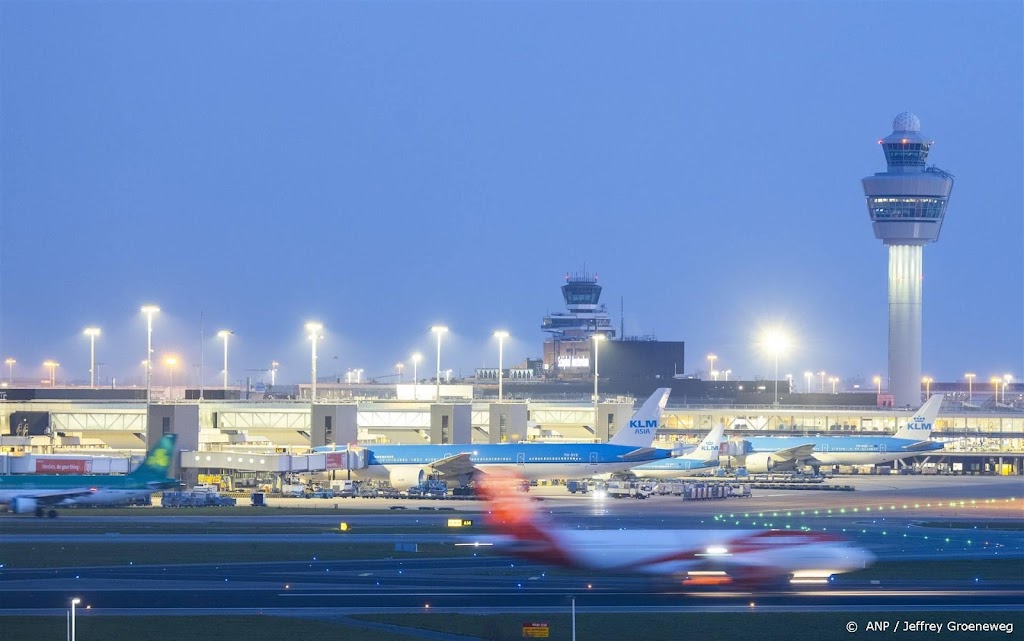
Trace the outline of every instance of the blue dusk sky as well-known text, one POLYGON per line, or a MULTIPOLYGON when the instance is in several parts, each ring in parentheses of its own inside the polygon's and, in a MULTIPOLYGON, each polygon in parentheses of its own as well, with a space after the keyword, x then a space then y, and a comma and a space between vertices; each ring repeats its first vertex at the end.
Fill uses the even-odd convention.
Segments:
POLYGON ((367 377, 388 375, 415 350, 425 353, 420 375, 435 368, 430 324, 448 324, 441 365, 465 374, 498 361, 493 329, 508 329, 505 364, 542 354, 541 317, 563 308, 559 288, 566 272, 597 271, 617 328, 623 299, 625 333, 687 342, 687 373, 707 369, 707 352, 736 377, 771 376, 773 362, 755 347, 762 328, 784 326, 796 344, 780 365, 783 372, 826 371, 852 382, 885 373, 887 355, 887 250, 873 235, 859 179, 886 168, 878 142, 898 112, 914 110, 934 145, 929 161, 957 176, 940 241, 924 249, 924 373, 940 380, 1008 373, 1024 378, 1024 86, 1021 2, 1001 2, 65 2, 4 0, 0 7, 0 357, 16 357, 15 378, 43 377, 45 358, 59 361, 58 381, 88 381, 88 325, 103 328, 96 345, 102 382, 138 383, 145 353, 144 303, 162 307, 154 323, 155 355, 180 354, 194 385, 204 325, 206 382, 218 382, 222 353, 216 330, 233 329, 230 357, 233 382, 280 361, 280 382, 308 380, 307 319, 324 323, 320 370, 324 376, 362 367, 367 377))

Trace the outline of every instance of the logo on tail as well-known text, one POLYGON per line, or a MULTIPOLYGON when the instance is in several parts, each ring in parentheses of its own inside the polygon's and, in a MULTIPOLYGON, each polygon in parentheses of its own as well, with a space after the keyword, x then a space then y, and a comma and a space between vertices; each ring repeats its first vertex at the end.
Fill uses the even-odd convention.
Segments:
POLYGON ((710 431, 696 448, 682 458, 697 460, 704 462, 717 461, 720 455, 723 444, 722 439, 724 432, 724 425, 718 424, 710 430, 710 431))
POLYGON ((173 459, 176 435, 172 433, 163 435, 158 443, 148 453, 141 465, 129 475, 138 478, 165 479, 173 459))
POLYGON ((911 419, 896 432, 895 438, 916 440, 921 441, 929 439, 943 399, 943 394, 936 394, 930 398, 920 409, 916 411, 911 419))
POLYGON ((667 402, 671 389, 667 388, 658 388, 633 415, 626 425, 617 431, 609 441, 610 444, 635 446, 640 447, 650 447, 660 422, 661 416, 667 402))

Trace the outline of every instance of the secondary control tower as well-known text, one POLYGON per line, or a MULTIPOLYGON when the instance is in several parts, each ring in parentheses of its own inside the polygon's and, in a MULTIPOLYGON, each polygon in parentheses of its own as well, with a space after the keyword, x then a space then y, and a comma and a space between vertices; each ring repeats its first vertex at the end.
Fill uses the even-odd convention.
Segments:
POLYGON ((953 182, 953 175, 933 166, 927 168, 926 161, 933 141, 921 135, 919 118, 911 112, 903 112, 894 118, 892 134, 879 141, 885 154, 887 171, 863 178, 862 183, 875 236, 889 247, 888 293, 889 315, 888 371, 890 389, 897 407, 919 405, 921 401, 922 289, 922 249, 924 245, 938 240, 953 182))

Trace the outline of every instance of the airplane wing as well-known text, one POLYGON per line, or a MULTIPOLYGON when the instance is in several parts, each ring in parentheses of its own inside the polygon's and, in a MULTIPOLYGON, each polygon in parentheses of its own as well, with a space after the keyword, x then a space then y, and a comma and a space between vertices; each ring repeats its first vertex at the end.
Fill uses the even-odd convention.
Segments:
POLYGON ((93 490, 89 488, 70 488, 68 489, 42 490, 36 491, 28 491, 23 494, 18 494, 16 497, 26 499, 33 499, 40 505, 53 505, 61 502, 66 499, 89 495, 93 493, 93 490))
POLYGON ((440 476, 456 476, 470 473, 475 471, 476 469, 470 458, 470 453, 466 452, 464 453, 456 454, 430 463, 430 467, 434 469, 440 476))
POLYGON ((779 462, 793 460, 802 460, 812 458, 814 450, 814 444, 805 444, 790 448, 779 450, 771 454, 772 458, 779 462))
POLYGON ((930 450, 935 448, 934 442, 929 440, 924 440, 902 447, 903 451, 909 451, 930 450))
POLYGON ((639 448, 625 454, 620 455, 619 458, 627 461, 634 460, 645 460, 651 457, 652 454, 657 451, 658 448, 648 447, 639 448))

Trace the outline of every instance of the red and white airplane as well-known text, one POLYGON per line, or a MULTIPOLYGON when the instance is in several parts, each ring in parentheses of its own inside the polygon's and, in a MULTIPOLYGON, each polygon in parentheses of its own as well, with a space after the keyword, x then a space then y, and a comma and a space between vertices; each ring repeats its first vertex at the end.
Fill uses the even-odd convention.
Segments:
POLYGON ((513 555, 575 569, 679 576, 688 585, 713 585, 732 584, 756 587, 788 580, 793 583, 827 583, 831 575, 864 568, 875 559, 869 551, 853 546, 838 537, 823 533, 782 530, 580 530, 556 527, 538 513, 532 500, 520 491, 523 482, 514 475, 493 473, 478 485, 478 491, 489 503, 488 524, 497 534, 488 543, 513 555))

